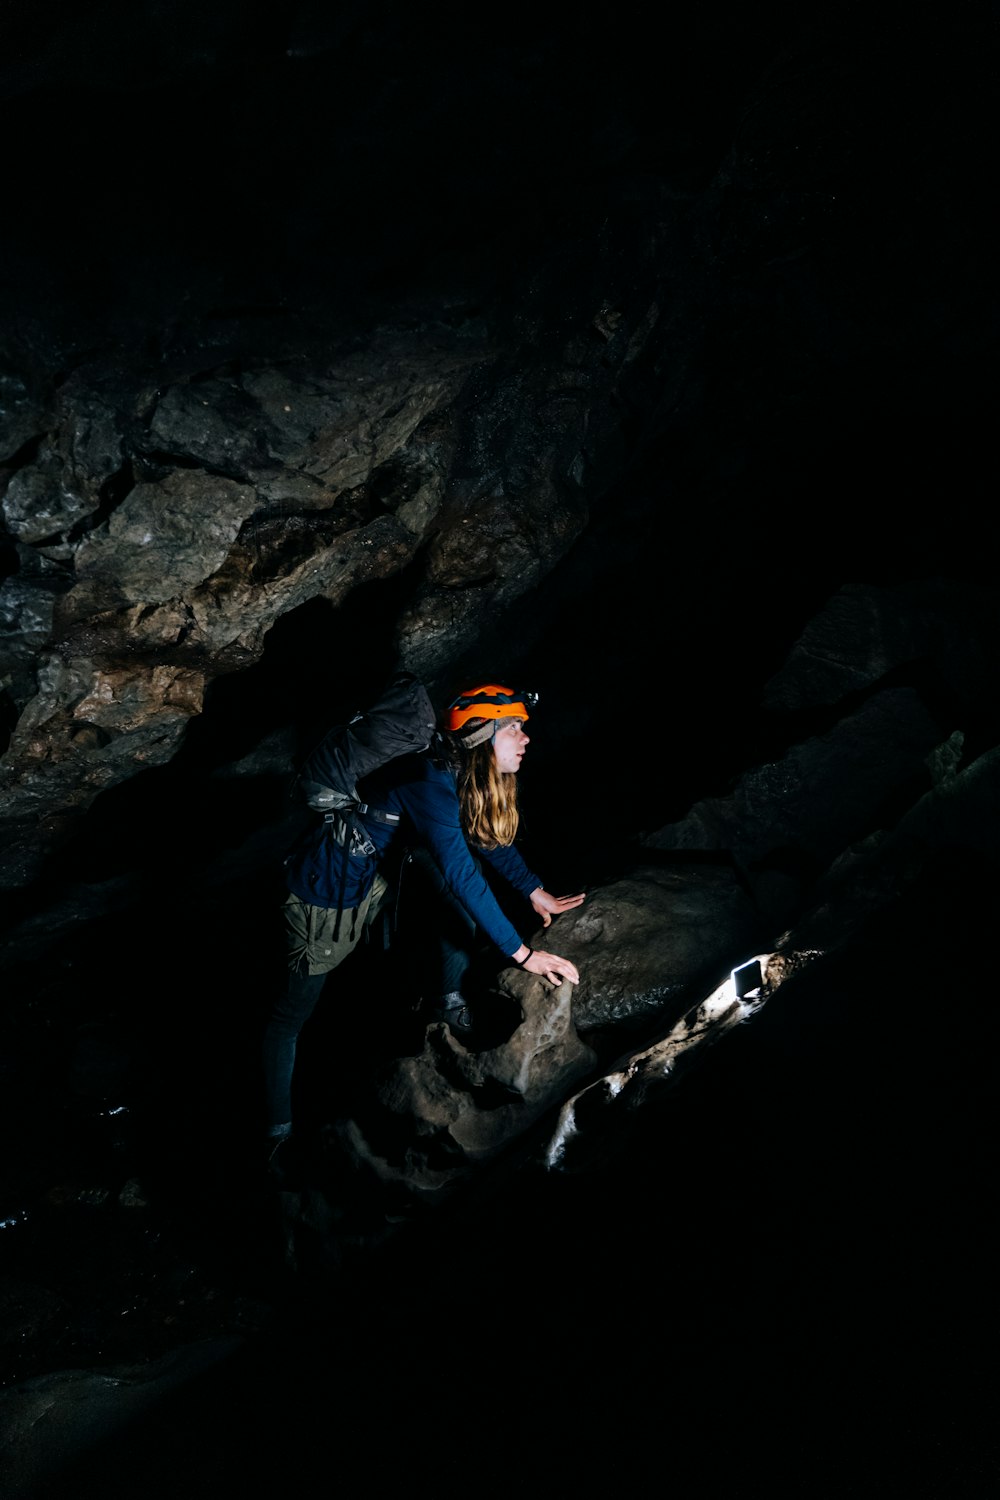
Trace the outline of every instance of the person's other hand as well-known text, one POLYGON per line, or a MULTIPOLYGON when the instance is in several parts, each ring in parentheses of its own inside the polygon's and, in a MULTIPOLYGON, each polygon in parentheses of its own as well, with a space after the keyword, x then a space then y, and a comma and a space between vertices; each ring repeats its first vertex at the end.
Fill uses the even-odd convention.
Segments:
POLYGON ((549 927, 552 917, 579 906, 585 899, 585 893, 556 897, 540 886, 530 896, 530 902, 536 913, 540 916, 544 927, 549 927))

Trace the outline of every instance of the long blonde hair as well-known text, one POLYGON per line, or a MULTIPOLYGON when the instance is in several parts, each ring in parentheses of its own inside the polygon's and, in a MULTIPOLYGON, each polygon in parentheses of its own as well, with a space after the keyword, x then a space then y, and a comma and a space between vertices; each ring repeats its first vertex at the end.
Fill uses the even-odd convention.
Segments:
POLYGON ((489 849, 513 844, 519 825, 517 775, 498 770, 492 739, 463 752, 457 774, 457 786, 463 830, 472 844, 489 849))

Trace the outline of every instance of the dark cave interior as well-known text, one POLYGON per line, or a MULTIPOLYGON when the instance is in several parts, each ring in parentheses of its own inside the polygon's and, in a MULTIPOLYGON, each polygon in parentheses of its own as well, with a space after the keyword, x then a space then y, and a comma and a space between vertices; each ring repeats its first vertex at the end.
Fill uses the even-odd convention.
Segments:
MULTIPOLYGON (((456 674, 492 659, 543 696, 524 791, 526 845, 568 889, 601 883, 634 857, 635 840, 828 720, 817 710, 778 724, 760 711, 761 692, 808 621, 840 584, 948 577, 993 586, 991 352, 985 332, 992 16, 978 4, 927 17, 905 7, 712 5, 565 18, 518 6, 487 14, 456 6, 101 4, 89 20, 52 0, 5 7, 7 57, 0 78, 19 136, 2 172, 12 231, 0 236, 4 320, 15 357, 29 344, 71 367, 91 349, 147 341, 151 360, 181 357, 191 329, 241 316, 251 342, 290 322, 356 329, 401 300, 469 311, 495 302, 517 329, 517 291, 551 298, 552 317, 573 322, 568 264, 617 214, 623 284, 648 191, 683 202, 708 190, 734 140, 753 137, 752 80, 801 56, 784 93, 790 134, 812 119, 808 188, 767 243, 775 291, 752 310, 737 254, 723 275, 733 314, 697 409, 636 451, 575 544, 538 588, 494 620, 456 674)), ((474 1489, 675 1480, 682 1494, 985 1497, 997 1482, 988 1215, 995 1018, 984 956, 998 897, 995 866, 944 856, 904 910, 874 918, 851 968, 831 962, 803 1010, 791 989, 711 1055, 603 1171, 461 1204, 334 1280, 288 1289, 271 1334, 83 1457, 43 1497, 204 1494, 261 1478, 308 1488, 315 1468, 374 1490, 424 1474, 474 1489)), ((173 1234, 257 1295, 269 1283, 272 1225, 236 1167, 243 1118, 254 1109, 256 1028, 280 965, 271 852, 290 818, 285 777, 225 771, 272 734, 302 749, 388 672, 414 569, 330 607, 318 599, 278 621, 257 664, 216 680, 176 759, 102 793, 39 883, 3 896, 12 923, 77 891, 127 889, 168 938, 110 915, 29 962, 38 1000, 84 1022, 140 990, 125 1050, 143 1063, 133 1141, 159 1179, 173 1234), (180 1024, 189 992, 215 996, 197 1061, 180 1024), (254 827, 258 859, 238 862, 254 827)), ((349 987, 343 1014, 318 1020, 302 1089, 350 1088, 359 1054, 374 1068, 411 1021, 394 1015, 375 1038, 363 996, 349 987)), ((84 1123, 62 1103, 69 1057, 52 1058, 40 1034, 28 1080, 54 1151, 84 1155, 108 1120, 84 1123)), ((738 248, 754 195, 734 179, 723 204, 738 248)), ((53 1250, 42 1234, 14 1251, 13 1271, 53 1250)), ((80 1216, 79 1277, 88 1274, 88 1226, 80 1216)), ((90 1341, 114 1353, 115 1331, 93 1327, 90 1341)))

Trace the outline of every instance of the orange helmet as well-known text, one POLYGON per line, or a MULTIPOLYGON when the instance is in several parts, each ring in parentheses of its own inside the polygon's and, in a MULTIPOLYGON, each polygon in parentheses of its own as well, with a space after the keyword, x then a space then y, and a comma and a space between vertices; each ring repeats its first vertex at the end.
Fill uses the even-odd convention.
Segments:
POLYGON ((445 714, 445 728, 452 732, 459 731, 471 719, 494 720, 509 717, 527 720, 529 716, 528 705, 535 706, 538 695, 516 691, 512 688, 496 684, 486 684, 466 689, 450 704, 445 714))

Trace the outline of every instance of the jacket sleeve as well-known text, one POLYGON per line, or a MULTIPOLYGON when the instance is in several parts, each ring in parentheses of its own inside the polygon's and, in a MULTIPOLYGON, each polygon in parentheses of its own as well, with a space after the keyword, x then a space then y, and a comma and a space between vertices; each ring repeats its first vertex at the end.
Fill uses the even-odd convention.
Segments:
MULTIPOLYGON (((421 841, 433 856, 453 894, 476 923, 507 957, 513 955, 522 944, 523 940, 502 910, 473 857, 461 826, 458 799, 450 773, 428 765, 422 778, 396 787, 394 797, 421 841)), ((535 880, 529 890, 534 890, 542 882, 535 880)), ((486 857, 495 851, 482 851, 486 857)))
POLYGON ((543 880, 529 869, 517 848, 513 845, 494 849, 477 848, 476 852, 482 858, 516 890, 526 898, 530 897, 533 892, 543 886, 543 880))

